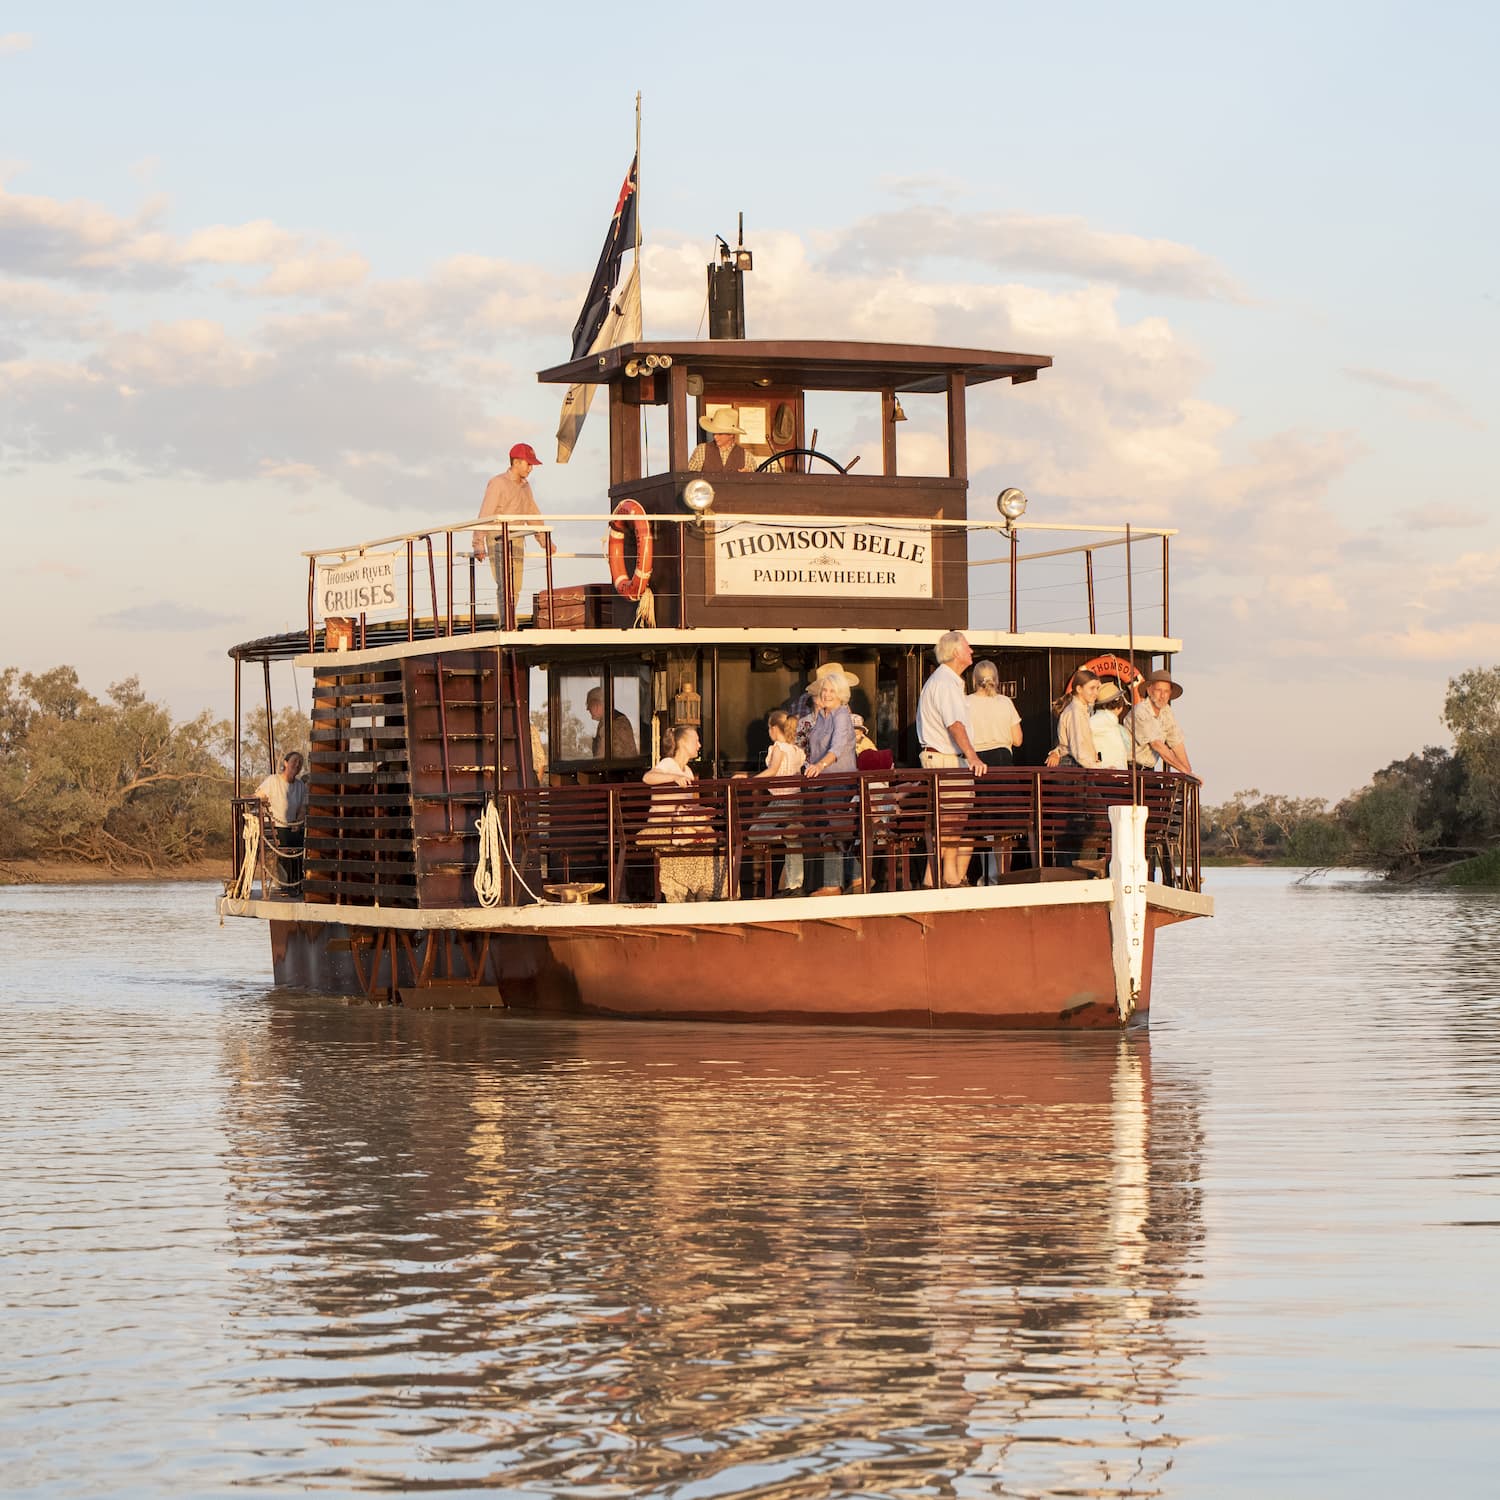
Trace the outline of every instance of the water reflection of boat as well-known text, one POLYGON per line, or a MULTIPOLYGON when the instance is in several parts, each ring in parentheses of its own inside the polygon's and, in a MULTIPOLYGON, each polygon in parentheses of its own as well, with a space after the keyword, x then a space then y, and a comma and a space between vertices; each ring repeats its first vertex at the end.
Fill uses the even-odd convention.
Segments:
POLYGON ((1012 1484, 1088 1471, 1093 1493, 1152 1493, 1178 1441, 1171 1414, 1195 1310, 1184 1277, 1200 1237, 1198 1086, 1182 1076, 1153 1077, 1148 1040, 1059 1035, 954 1041, 915 1033, 857 1033, 817 1050, 797 1030, 526 1022, 500 1028, 465 1013, 419 1016, 273 1000, 272 1024, 225 1058, 242 1083, 225 1116, 245 1302, 235 1325, 252 1348, 256 1415, 278 1429, 305 1424, 310 1449, 336 1439, 340 1473, 364 1479, 565 1484, 585 1466, 595 1484, 641 1490, 686 1474, 748 1489, 753 1471, 871 1491, 916 1468, 1012 1484), (421 1426, 423 1458, 393 1436, 421 1426))
MULTIPOLYGON (((1130 684, 1180 648, 1170 633, 1169 531, 1041 526, 1023 519, 1025 496, 1007 488, 992 520, 969 518, 968 400, 979 385, 1036 380, 1050 357, 947 347, 734 339, 634 343, 542 372, 541 380, 604 387, 610 412, 610 507, 546 523, 563 541, 609 522, 613 582, 557 589, 550 552, 530 620, 505 569, 491 610, 467 542, 472 520, 309 554, 307 630, 234 647, 237 734, 242 665, 263 666, 270 724, 270 663, 294 658, 315 676, 305 879, 296 893, 250 856, 223 913, 268 920, 279 982, 419 1006, 502 1005, 515 1010, 647 1017, 965 1027, 1118 1025, 1146 1017, 1158 931, 1212 909, 1201 889, 1195 779, 1151 770, 1047 769, 1039 763, 1053 739, 1049 705, 1086 660, 1130 684), (917 702, 934 640, 956 626, 990 659, 1021 713, 1031 765, 1000 766, 978 780, 961 769, 918 769, 917 702), (761 767, 767 711, 795 701, 812 674, 836 661, 855 677, 855 703, 897 764, 799 781, 791 812, 770 781, 734 777, 761 767), (674 810, 640 776, 671 725, 701 726, 706 774, 674 810), (818 412, 865 404, 873 443, 858 472, 817 450, 818 412), (841 983, 796 989, 766 982, 812 938, 841 983), (941 855, 973 847, 995 858, 998 884, 942 889, 941 855), (773 900, 776 872, 791 855, 822 871, 826 899, 773 900), (689 435, 731 419, 732 466, 696 472, 689 435), (685 908, 665 901, 684 865, 710 868, 717 899, 685 908), (984 579, 1006 579, 1008 621, 978 619, 984 579), (664 413, 668 439, 653 464, 645 420, 664 413), (1029 579, 1050 618, 1022 629, 1029 579), (928 430, 898 445, 903 399, 928 430), (1123 586, 1093 563, 1122 557, 1123 586), (1159 585, 1146 629, 1145 581, 1159 585)), ((490 543, 508 555, 514 527, 502 521, 490 543)))

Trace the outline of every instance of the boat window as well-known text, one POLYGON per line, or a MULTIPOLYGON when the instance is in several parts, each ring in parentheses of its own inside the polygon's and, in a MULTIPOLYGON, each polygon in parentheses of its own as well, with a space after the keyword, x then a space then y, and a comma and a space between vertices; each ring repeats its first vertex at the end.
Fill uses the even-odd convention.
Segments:
POLYGON ((652 709, 652 679, 650 666, 646 662, 614 666, 612 670, 610 710, 614 716, 615 735, 620 747, 612 749, 613 759, 623 758, 618 751, 628 745, 630 758, 638 759, 647 757, 651 749, 649 732, 652 709))
POLYGON ((638 766, 649 751, 648 737, 651 708, 651 671, 648 663, 633 661, 608 667, 602 662, 556 667, 551 671, 550 700, 552 767, 567 765, 577 769, 604 769, 623 765, 638 766))
POLYGON ((904 419, 895 425, 898 474, 910 476, 941 477, 949 474, 947 394, 905 393, 899 399, 904 419))
MULTIPOLYGON (((880 475, 882 471, 881 406, 879 392, 809 391, 806 396, 804 417, 805 445, 828 457, 841 466, 857 475, 880 475)), ((837 472, 818 459, 803 459, 803 471, 815 474, 832 474, 837 472)))
POLYGON ((528 695, 532 758, 534 771, 539 782, 545 777, 548 769, 550 740, 548 674, 545 667, 531 667, 528 681, 528 695))

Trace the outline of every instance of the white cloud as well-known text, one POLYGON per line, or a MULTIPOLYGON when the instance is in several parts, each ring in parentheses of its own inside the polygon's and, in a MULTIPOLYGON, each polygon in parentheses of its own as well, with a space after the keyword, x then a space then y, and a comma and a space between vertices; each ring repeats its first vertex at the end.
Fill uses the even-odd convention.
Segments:
POLYGON ((1416 415, 1449 421, 1476 430, 1483 430, 1485 426, 1455 394, 1437 382, 1400 375, 1378 369, 1346 367, 1343 374, 1355 382, 1414 398, 1407 405, 1416 415))
POLYGON ((97 623, 115 629, 173 633, 193 633, 234 623, 245 616, 182 605, 172 601, 161 600, 126 607, 100 617, 97 623))
POLYGON ((1398 519, 1409 526, 1440 530, 1472 529, 1483 525, 1491 518, 1477 507, 1441 502, 1429 506, 1415 507, 1402 511, 1398 519))
POLYGON ((151 199, 134 218, 124 218, 94 203, 13 193, 0 183, 0 262, 10 274, 90 282, 116 281, 138 285, 161 285, 181 278, 182 272, 173 264, 171 241, 150 227, 162 211, 163 203, 151 199))
POLYGON ((1244 302, 1247 296, 1232 275, 1210 255, 1178 242, 1098 229, 1074 216, 958 211, 924 204, 866 217, 836 237, 826 257, 854 267, 902 267, 933 259, 1019 271, 1068 276, 1187 298, 1244 302))
POLYGON ((193 232, 183 243, 178 253, 181 261, 219 264, 276 264, 297 254, 302 243, 302 237, 263 219, 236 226, 216 225, 193 232))
POLYGON ((33 34, 13 32, 0 35, 0 56, 11 55, 30 50, 34 42, 33 34))

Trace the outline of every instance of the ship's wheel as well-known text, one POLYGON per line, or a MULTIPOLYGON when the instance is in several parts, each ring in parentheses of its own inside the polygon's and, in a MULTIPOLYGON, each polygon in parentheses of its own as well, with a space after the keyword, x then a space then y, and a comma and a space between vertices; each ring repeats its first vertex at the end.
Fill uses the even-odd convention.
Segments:
POLYGON ((795 447, 775 451, 758 465, 755 472, 765 472, 773 464, 786 457, 802 456, 823 461, 841 475, 847 472, 845 467, 821 451, 810 447, 795 447))

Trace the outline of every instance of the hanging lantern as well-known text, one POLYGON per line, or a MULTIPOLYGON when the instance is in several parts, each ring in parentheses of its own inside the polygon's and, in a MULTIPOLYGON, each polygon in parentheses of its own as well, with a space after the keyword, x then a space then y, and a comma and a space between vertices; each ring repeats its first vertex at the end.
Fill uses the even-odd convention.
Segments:
POLYGON ((701 696, 695 689, 690 681, 685 680, 680 691, 673 700, 673 714, 672 721, 676 726, 701 726, 701 696))

